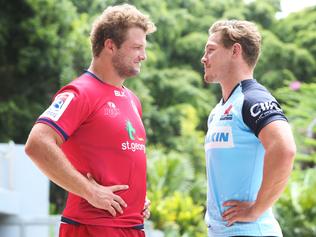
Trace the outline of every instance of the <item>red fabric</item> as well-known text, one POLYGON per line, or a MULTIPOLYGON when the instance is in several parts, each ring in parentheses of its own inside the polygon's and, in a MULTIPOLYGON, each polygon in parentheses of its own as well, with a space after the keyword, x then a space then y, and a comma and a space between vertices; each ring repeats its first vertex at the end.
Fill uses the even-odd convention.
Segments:
POLYGON ((81 225, 77 226, 69 224, 65 224, 63 222, 60 226, 59 235, 59 237, 145 237, 145 232, 141 230, 137 230, 130 228, 109 227, 101 226, 81 225))
POLYGON ((50 108, 40 116, 38 122, 43 122, 56 130, 66 140, 62 146, 62 150, 75 168, 85 176, 89 171, 98 183, 105 186, 120 185, 129 185, 129 189, 116 192, 127 204, 127 208, 123 208, 123 214, 118 213, 115 218, 107 211, 95 208, 82 198, 69 193, 63 216, 83 224, 119 227, 128 227, 138 225, 143 223, 142 211, 144 207, 146 192, 146 156, 145 152, 146 134, 140 117, 142 113, 139 100, 133 93, 126 88, 118 88, 101 82, 86 73, 63 88, 56 94, 62 99, 55 100, 50 108), (69 93, 73 94, 71 101, 63 107, 63 101, 69 102, 69 93), (50 112, 59 115, 55 117, 50 117, 50 112))

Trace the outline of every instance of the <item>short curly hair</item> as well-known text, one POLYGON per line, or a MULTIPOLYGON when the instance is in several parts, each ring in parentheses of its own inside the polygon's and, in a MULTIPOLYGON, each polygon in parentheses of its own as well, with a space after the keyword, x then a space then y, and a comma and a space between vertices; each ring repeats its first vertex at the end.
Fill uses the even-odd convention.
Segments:
POLYGON ((104 46, 104 41, 107 39, 112 39, 116 46, 119 48, 126 39, 127 32, 129 28, 136 27, 143 29, 146 34, 153 33, 156 29, 154 23, 150 20, 148 16, 142 13, 135 7, 131 5, 127 4, 122 4, 124 5, 111 6, 105 9, 103 13, 96 19, 94 23, 90 34, 90 38, 92 46, 92 50, 93 56, 99 56, 104 46))
POLYGON ((230 48, 234 43, 238 43, 242 46, 243 52, 242 56, 249 66, 255 66, 258 60, 260 54, 261 46, 261 35, 258 30, 255 24, 251 22, 247 21, 239 20, 221 20, 216 22, 211 26, 209 30, 209 34, 215 33, 217 32, 221 32, 221 40, 225 48, 230 48))

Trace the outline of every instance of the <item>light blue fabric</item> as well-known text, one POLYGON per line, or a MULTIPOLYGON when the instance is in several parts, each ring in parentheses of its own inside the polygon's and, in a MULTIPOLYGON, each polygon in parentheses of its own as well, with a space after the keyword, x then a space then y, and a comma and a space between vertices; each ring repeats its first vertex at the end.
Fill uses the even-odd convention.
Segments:
POLYGON ((207 210, 205 220, 209 228, 209 237, 224 237, 241 235, 258 236, 283 236, 278 223, 274 217, 271 209, 265 212, 256 222, 248 223, 235 223, 231 226, 227 227, 221 216, 226 209, 222 204, 226 201, 230 200, 251 201, 255 201, 259 189, 262 181, 263 169, 264 150, 263 146, 252 130, 245 124, 243 116, 243 106, 245 98, 243 87, 241 82, 235 89, 227 101, 223 105, 222 101, 214 108, 210 114, 208 121, 208 130, 205 139, 205 150, 208 182, 207 199, 207 210))

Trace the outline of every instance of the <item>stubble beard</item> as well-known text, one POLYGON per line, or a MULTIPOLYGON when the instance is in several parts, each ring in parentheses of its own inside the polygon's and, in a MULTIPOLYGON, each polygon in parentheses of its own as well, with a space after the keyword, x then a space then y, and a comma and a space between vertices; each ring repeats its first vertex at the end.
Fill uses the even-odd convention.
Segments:
POLYGON ((126 65, 128 64, 124 62, 124 56, 123 56, 119 54, 117 55, 115 55, 112 59, 112 63, 115 70, 120 77, 125 79, 131 77, 135 76, 140 73, 140 69, 133 68, 132 66, 126 65))

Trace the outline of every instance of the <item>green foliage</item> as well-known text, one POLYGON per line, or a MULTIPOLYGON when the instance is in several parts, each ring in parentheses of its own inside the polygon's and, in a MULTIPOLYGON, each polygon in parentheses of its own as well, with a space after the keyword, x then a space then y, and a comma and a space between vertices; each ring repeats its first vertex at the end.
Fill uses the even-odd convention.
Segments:
POLYGON ((95 14, 103 9, 107 8, 105 7, 107 6, 115 3, 115 1, 106 0, 108 1, 100 0, 87 1, 77 0, 73 0, 71 1, 76 8, 79 13, 86 13, 94 15, 95 14))
POLYGON ((154 227, 159 229, 163 229, 166 237, 178 237, 182 236, 199 237, 206 236, 206 227, 200 217, 203 215, 203 207, 195 204, 194 203, 191 197, 184 194, 180 192, 174 192, 172 196, 164 197, 161 192, 162 191, 158 190, 153 193, 149 192, 148 196, 152 201, 151 218, 154 223, 154 227))
MULTIPOLYGON (((309 70, 311 72, 304 72, 309 75, 304 76, 302 73, 298 78, 299 80, 304 77, 303 81, 316 82, 315 73, 316 48, 315 44, 316 34, 316 7, 311 7, 301 11, 290 14, 288 17, 278 22, 275 26, 273 30, 278 37, 284 42, 293 43, 303 49, 307 50, 309 54, 308 56, 305 52, 305 55, 301 54, 299 61, 293 62, 295 63, 297 62, 299 66, 292 64, 292 69, 295 70, 294 66, 299 67, 305 66, 310 67, 309 70), (307 65, 303 63, 304 59, 307 55, 308 61, 312 61, 311 56, 315 62, 314 63, 307 65)), ((304 71, 308 71, 305 67, 304 71)))
POLYGON ((264 79, 265 85, 270 88, 275 89, 285 85, 285 81, 295 77, 298 81, 311 82, 316 72, 315 69, 316 62, 310 53, 305 49, 301 48, 294 44, 286 44, 281 41, 272 33, 268 31, 263 31, 263 37, 262 54, 259 60, 255 73, 256 77, 260 79, 264 79), (273 77, 269 79, 269 77, 272 73, 273 77), (277 78, 277 80, 273 79, 277 78))
MULTIPOLYGON (((194 168, 189 158, 181 153, 175 152, 166 153, 162 147, 149 147, 148 156, 148 197, 151 201, 151 221, 153 221, 155 229, 156 228, 164 230, 166 236, 205 236, 206 228, 203 222, 203 213, 204 207, 200 204, 195 202, 189 194, 192 189, 194 181, 194 168)), ((200 196, 198 200, 204 200, 205 196, 200 196)))
POLYGON ((310 7, 312 8, 308 8, 305 10, 296 12, 291 14, 287 17, 283 19, 281 19, 275 27, 275 28, 274 32, 285 42, 294 42, 299 39, 298 35, 299 37, 300 32, 314 32, 315 35, 316 29, 316 25, 314 24, 316 20, 316 7, 310 7))
POLYGON ((144 120, 147 130, 148 141, 153 144, 159 143, 169 147, 174 147, 177 142, 175 138, 181 136, 181 118, 187 116, 185 109, 190 105, 195 108, 197 119, 196 127, 201 127, 205 120, 209 111, 211 105, 214 104, 214 97, 207 92, 203 87, 201 76, 194 70, 183 68, 170 68, 161 70, 147 69, 151 72, 145 71, 140 75, 138 79, 130 79, 127 84, 127 85, 136 90, 136 94, 145 99, 143 112, 144 120), (139 84, 138 88, 134 85, 139 84), (204 118, 202 120, 198 118, 204 118))
POLYGON ((284 102, 283 108, 286 112, 287 116, 290 121, 293 128, 298 149, 299 154, 297 158, 298 160, 297 164, 303 167, 316 166, 316 145, 315 141, 316 135, 316 123, 313 127, 313 122, 316 117, 316 100, 311 99, 315 97, 316 85, 315 83, 311 84, 302 84, 300 88, 296 91, 292 91, 290 87, 285 87, 276 91, 276 95, 280 100, 284 102))
POLYGON ((262 75, 259 79, 260 82, 270 89, 274 90, 287 85, 288 82, 294 81, 297 79, 296 78, 291 71, 287 69, 283 69, 279 70, 275 69, 276 70, 269 70, 262 75))
POLYGON ((276 96, 284 103, 283 107, 292 126, 294 132, 298 150, 294 170, 289 184, 286 190, 276 206, 276 210, 285 236, 293 237, 298 236, 306 237, 315 236, 316 232, 315 224, 316 222, 315 216, 316 212, 316 199, 314 194, 316 186, 316 139, 316 127, 314 123, 316 118, 316 101, 314 100, 316 88, 316 84, 301 84, 300 88, 294 92, 290 87, 282 88, 276 91, 276 96))
POLYGON ((190 185, 194 178, 194 169, 188 158, 184 155, 176 152, 164 153, 158 147, 154 150, 148 153, 149 158, 148 163, 148 174, 150 174, 148 177, 149 190, 155 191, 160 190, 164 196, 166 195, 170 195, 176 190, 186 193, 189 191, 190 185))
POLYGON ((33 121, 33 115, 28 111, 36 112, 38 116, 41 111, 41 104, 31 103, 29 101, 25 100, 21 97, 17 97, 7 101, 0 102, 0 126, 1 130, 0 135, 0 140, 7 143, 11 139, 15 141, 20 141, 20 138, 25 136, 30 130, 32 125, 29 121, 33 121))
POLYGON ((208 36, 207 32, 203 33, 198 32, 194 32, 189 34, 188 34, 183 37, 178 39, 176 43, 176 47, 175 51, 176 57, 180 60, 176 61, 181 65, 182 64, 187 64, 197 71, 202 71, 202 66, 201 62, 200 62, 204 52, 205 41, 206 43, 208 36))
POLYGON ((249 4, 246 11, 246 18, 249 20, 256 22, 260 24, 265 28, 269 28, 276 22, 275 15, 279 8, 280 3, 279 0, 276 1, 272 0, 270 4, 266 1, 265 1, 260 0, 249 3, 249 4))
POLYGON ((314 194, 316 186, 316 168, 313 169, 308 169, 303 173, 298 170, 293 172, 292 179, 290 183, 279 201, 278 201, 275 209, 279 218, 280 224, 282 228, 284 236, 290 237, 294 237, 299 236, 305 237, 316 236, 316 229, 315 225, 316 221, 316 199, 314 194))

